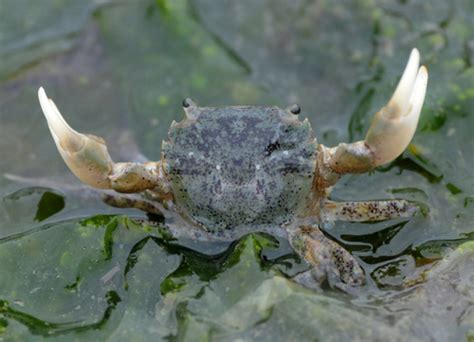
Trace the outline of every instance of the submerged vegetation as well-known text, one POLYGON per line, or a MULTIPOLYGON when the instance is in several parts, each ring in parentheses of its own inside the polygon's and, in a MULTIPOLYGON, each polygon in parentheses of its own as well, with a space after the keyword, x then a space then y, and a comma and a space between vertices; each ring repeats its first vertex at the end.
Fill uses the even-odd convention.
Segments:
POLYGON ((474 338, 474 248, 474 153, 474 49, 473 6, 469 0, 445 1, 281 1, 141 0, 128 3, 119 1, 48 1, 6 0, 0 6, 0 174, 1 195, 0 210, 0 341, 50 336, 59 339, 82 338, 199 340, 235 338, 267 340, 284 339, 382 339, 458 340, 474 338), (189 95, 202 105, 275 104, 283 108, 296 101, 302 106, 302 116, 308 117, 320 142, 329 145, 362 138, 373 115, 391 93, 410 49, 416 46, 422 53, 431 77, 419 128, 410 147, 400 158, 370 174, 346 177, 333 191, 334 199, 359 200, 401 198, 419 203, 421 210, 414 218, 370 224, 360 223, 338 223, 327 233, 356 256, 369 276, 369 283, 354 297, 327 289, 316 293, 294 283, 287 278, 307 268, 281 237, 253 233, 231 243, 206 243, 171 237, 166 227, 173 224, 157 217, 149 218, 133 210, 112 209, 68 174, 49 137, 35 96, 39 85, 45 85, 70 118, 72 126, 107 137, 115 157, 126 160, 140 149, 151 159, 159 159, 161 143, 172 120, 181 119, 181 100, 189 95))

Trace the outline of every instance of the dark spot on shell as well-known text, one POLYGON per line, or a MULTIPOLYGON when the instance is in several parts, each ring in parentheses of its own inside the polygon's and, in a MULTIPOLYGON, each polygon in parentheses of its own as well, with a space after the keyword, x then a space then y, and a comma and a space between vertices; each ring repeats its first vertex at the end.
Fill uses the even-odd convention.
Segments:
POLYGON ((274 151, 279 149, 280 147, 280 143, 277 141, 273 143, 270 143, 265 149, 265 153, 267 156, 271 155, 274 151))

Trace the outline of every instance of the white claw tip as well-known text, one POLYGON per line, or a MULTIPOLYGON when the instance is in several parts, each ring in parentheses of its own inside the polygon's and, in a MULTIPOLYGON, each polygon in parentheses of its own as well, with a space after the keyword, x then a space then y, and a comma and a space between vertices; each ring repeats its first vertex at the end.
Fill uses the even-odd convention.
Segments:
POLYGON ((375 165, 379 165, 384 164, 394 159, 403 152, 410 142, 415 132, 423 104, 425 96, 428 79, 428 72, 425 66, 419 67, 420 56, 418 51, 415 47, 411 53, 406 67, 395 91, 392 97, 388 103, 377 115, 370 128, 366 138, 366 142, 374 152, 375 158, 375 165))
MULTIPOLYGON (((419 66, 420 56, 419 52, 415 47, 411 52, 410 56, 404 71, 397 87, 393 95, 388 104, 387 108, 390 109, 396 108, 400 112, 405 114, 408 109, 408 101, 413 90, 414 83, 417 76, 419 66)), ((390 115, 390 112, 387 114, 390 115)))
POLYGON ((57 146, 65 150, 65 151, 74 152, 82 148, 84 141, 83 135, 77 132, 68 125, 52 100, 48 98, 43 87, 40 87, 38 91, 38 96, 41 107, 48 124, 48 126, 57 146))

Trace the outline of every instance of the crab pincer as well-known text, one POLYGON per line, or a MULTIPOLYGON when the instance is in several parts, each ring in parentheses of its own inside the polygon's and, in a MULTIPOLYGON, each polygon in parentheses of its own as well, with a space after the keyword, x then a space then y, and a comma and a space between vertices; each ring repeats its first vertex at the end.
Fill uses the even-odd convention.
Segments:
POLYGON ((328 149, 330 168, 339 174, 366 172, 380 165, 388 163, 398 157, 407 147, 415 133, 425 96, 428 78, 428 73, 425 66, 419 67, 420 56, 417 49, 413 49, 404 72, 395 91, 387 105, 377 112, 366 135, 365 140, 347 144, 343 143, 333 148, 328 149))
POLYGON ((39 101, 55 143, 60 154, 71 171, 83 182, 93 187, 101 189, 112 189, 116 191, 125 193, 142 191, 159 187, 162 183, 162 177, 160 163, 149 162, 144 164, 130 162, 122 163, 114 163, 109 154, 104 139, 93 135, 79 133, 69 126, 52 100, 48 98, 42 86, 38 92, 39 101))
POLYGON ((425 96, 428 78, 428 73, 425 66, 419 67, 419 62, 420 56, 417 49, 413 49, 404 72, 395 91, 387 105, 380 110, 375 116, 366 136, 365 141, 374 154, 374 165, 377 166, 390 162, 400 155, 407 147, 415 133, 425 96))

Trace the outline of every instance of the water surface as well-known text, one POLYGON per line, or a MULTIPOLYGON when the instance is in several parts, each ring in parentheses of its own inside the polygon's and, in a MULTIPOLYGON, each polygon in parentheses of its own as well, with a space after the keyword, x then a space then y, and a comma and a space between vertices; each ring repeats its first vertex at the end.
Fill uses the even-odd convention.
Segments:
POLYGON ((358 339, 462 340, 474 338, 474 213, 474 67, 474 8, 470 0, 444 1, 280 1, 141 0, 132 2, 88 0, 32 1, 4 0, 0 7, 0 174, 17 174, 25 179, 0 178, 0 341, 51 338, 62 340, 81 339, 147 340, 152 339, 190 340, 257 339, 261 340, 358 339), (346 177, 335 187, 332 198, 357 200, 400 198, 416 201, 423 210, 413 218, 372 224, 338 223, 329 233, 359 259, 368 275, 368 284, 354 297, 330 290, 313 292, 291 282, 286 277, 307 267, 291 250, 285 240, 255 233, 232 243, 201 243, 171 238, 164 228, 166 222, 151 223, 139 211, 108 208, 94 192, 84 189, 65 167, 54 146, 35 96, 39 86, 44 86, 74 128, 107 138, 114 159, 131 159, 140 151, 152 159, 159 159, 161 143, 172 120, 182 119, 181 100, 189 95, 201 106, 274 104, 284 108, 295 101, 302 106, 302 116, 308 117, 320 142, 329 145, 363 138, 373 114, 387 101, 401 73, 411 48, 417 46, 430 73, 428 92, 417 133, 408 150, 394 162, 369 174, 346 177))

